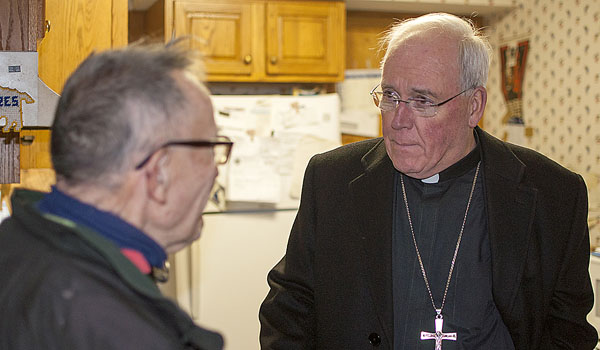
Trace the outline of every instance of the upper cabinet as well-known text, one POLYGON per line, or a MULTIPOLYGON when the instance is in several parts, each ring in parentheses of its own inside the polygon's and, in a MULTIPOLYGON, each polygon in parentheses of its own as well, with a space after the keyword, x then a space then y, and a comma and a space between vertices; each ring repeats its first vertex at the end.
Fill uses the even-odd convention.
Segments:
POLYGON ((343 1, 269 1, 255 0, 251 1, 227 0, 218 2, 202 0, 165 0, 165 36, 168 41, 173 37, 189 36, 191 45, 199 50, 204 57, 207 81, 256 82, 335 82, 343 79, 345 46, 345 9, 343 1))
POLYGON ((44 38, 38 45, 38 64, 39 76, 51 89, 60 94, 67 78, 75 69, 90 53, 102 51, 114 47, 125 46, 127 42, 127 0, 45 0, 46 33, 44 38))
POLYGON ((269 2, 267 6, 266 31, 267 75, 321 75, 334 77, 342 73, 344 63, 342 59, 344 55, 345 11, 343 3, 312 2, 302 3, 280 2, 269 2))
POLYGON ((236 3, 200 1, 191 2, 175 1, 173 21, 175 32, 170 27, 167 21, 166 30, 167 36, 190 36, 190 45, 200 51, 203 56, 206 71, 210 77, 232 77, 236 79, 256 79, 265 68, 260 56, 265 56, 261 46, 264 39, 261 30, 263 23, 264 3, 236 3))

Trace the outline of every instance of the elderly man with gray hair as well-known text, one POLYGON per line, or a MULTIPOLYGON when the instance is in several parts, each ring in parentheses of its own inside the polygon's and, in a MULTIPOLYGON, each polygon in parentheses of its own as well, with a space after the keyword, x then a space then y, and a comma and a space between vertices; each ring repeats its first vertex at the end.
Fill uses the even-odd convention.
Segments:
POLYGON ((593 349, 598 341, 596 331, 585 319, 594 302, 588 271, 589 253, 586 185, 581 177, 533 150, 502 142, 476 126, 483 115, 487 98, 486 85, 490 58, 489 45, 470 22, 446 13, 425 15, 396 24, 387 34, 381 82, 369 92, 381 111, 383 137, 352 144, 312 157, 306 171, 299 210, 290 235, 285 257, 268 273, 270 291, 260 309, 262 349, 399 349, 474 350, 593 349))
POLYGON ((227 161, 232 144, 226 138, 218 136, 208 91, 199 80, 201 76, 192 52, 174 46, 139 46, 93 54, 82 63, 68 80, 59 101, 52 129, 51 153, 57 181, 48 195, 19 189, 12 198, 13 215, 0 225, 0 276, 3 282, 0 288, 0 349, 162 349, 222 349, 223 341, 220 335, 196 326, 191 318, 171 301, 162 296, 154 281, 164 278, 164 266, 168 254, 178 251, 199 237, 202 226, 202 214, 217 175, 217 166, 227 161))

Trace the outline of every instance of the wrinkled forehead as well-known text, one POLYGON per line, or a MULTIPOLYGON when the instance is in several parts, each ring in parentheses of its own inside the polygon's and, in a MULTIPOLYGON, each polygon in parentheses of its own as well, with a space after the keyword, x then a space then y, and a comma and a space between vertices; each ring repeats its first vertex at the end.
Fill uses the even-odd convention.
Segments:
POLYGON ((424 51, 430 54, 442 55, 446 58, 453 57, 458 61, 458 57, 461 38, 454 34, 439 28, 430 28, 426 30, 417 32, 410 32, 400 36, 391 41, 387 51, 388 56, 394 55, 398 52, 406 51, 409 53, 417 54, 424 51))
POLYGON ((389 48, 383 67, 383 76, 384 80, 393 79, 395 75, 400 77, 409 74, 416 75, 423 74, 423 78, 438 79, 442 80, 449 79, 458 83, 459 75, 459 41, 443 32, 429 31, 415 34, 397 40, 394 45, 389 48))
POLYGON ((389 37, 388 50, 392 50, 399 45, 408 42, 416 41, 421 42, 432 42, 441 41, 446 42, 450 41, 457 43, 460 41, 463 34, 451 27, 442 27, 444 26, 428 23, 423 23, 419 25, 412 25, 406 28, 397 30, 389 37))

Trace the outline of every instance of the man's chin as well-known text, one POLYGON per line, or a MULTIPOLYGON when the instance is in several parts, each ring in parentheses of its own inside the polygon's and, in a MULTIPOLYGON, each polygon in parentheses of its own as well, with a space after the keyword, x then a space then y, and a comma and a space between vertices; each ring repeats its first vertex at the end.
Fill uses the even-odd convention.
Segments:
POLYGON ((193 241, 194 241, 200 238, 204 223, 203 220, 202 216, 201 216, 196 226, 196 231, 194 235, 193 236, 193 241))
POLYGON ((203 228, 203 220, 201 216, 195 226, 193 231, 192 231, 182 240, 171 245, 165 249, 168 254, 175 253, 181 250, 190 245, 201 237, 201 233, 203 228))
POLYGON ((393 162, 395 169, 404 174, 411 177, 417 177, 420 172, 422 171, 422 167, 416 166, 416 164, 412 164, 404 161, 399 161, 401 162, 393 162))
POLYGON ((166 251, 169 254, 175 253, 189 246, 195 241, 199 239, 201 235, 201 231, 198 231, 192 235, 190 235, 188 240, 176 243, 167 248, 166 251))

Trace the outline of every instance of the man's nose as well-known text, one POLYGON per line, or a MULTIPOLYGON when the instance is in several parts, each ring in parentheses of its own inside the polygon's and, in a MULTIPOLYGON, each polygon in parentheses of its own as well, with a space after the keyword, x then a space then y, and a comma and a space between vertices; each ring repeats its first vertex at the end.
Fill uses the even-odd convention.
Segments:
POLYGON ((412 125, 414 116, 412 111, 407 102, 399 101, 396 109, 392 112, 393 114, 391 124, 392 128, 399 129, 404 127, 408 127, 412 125))

